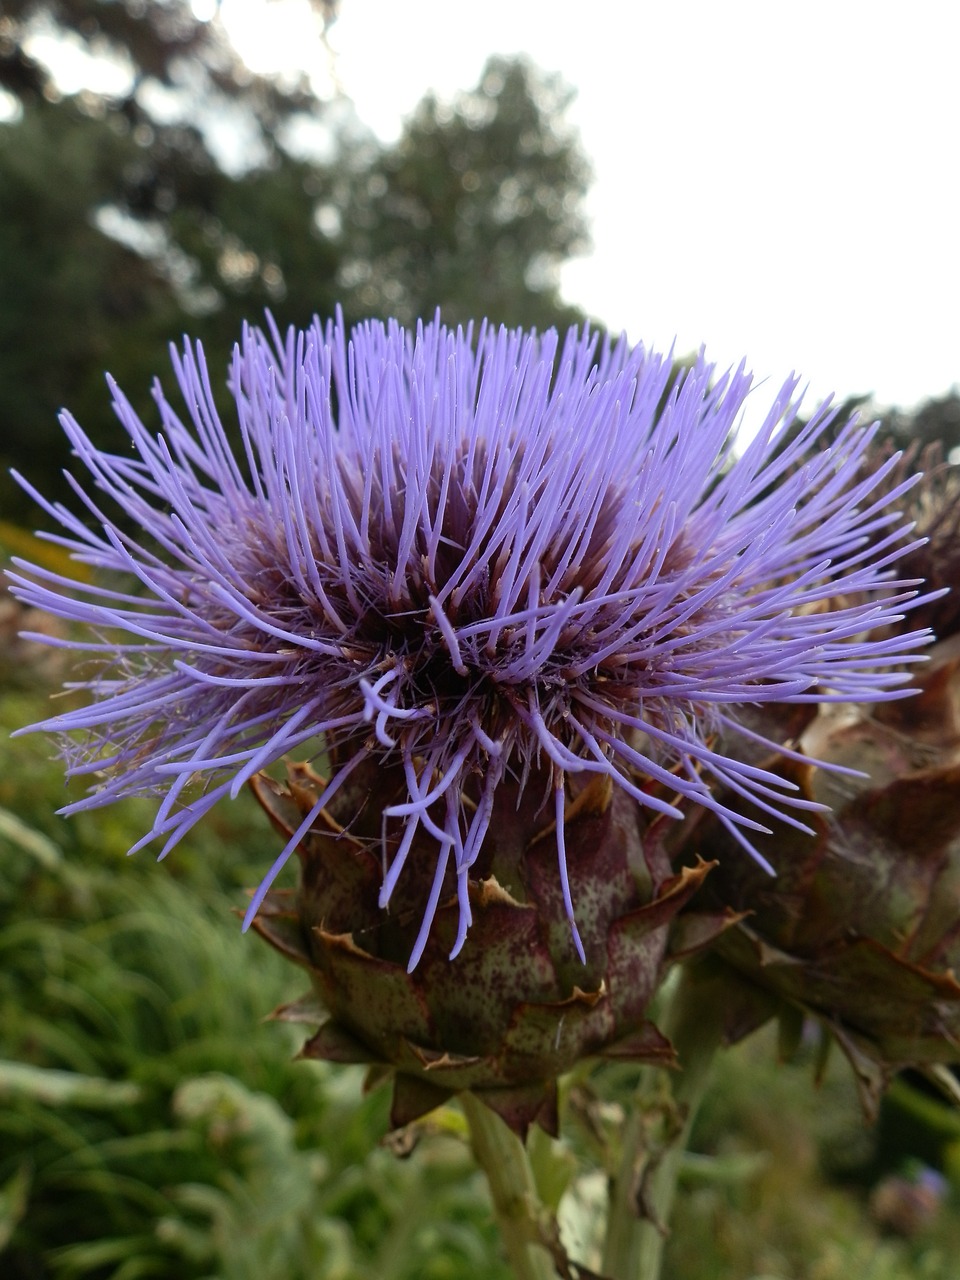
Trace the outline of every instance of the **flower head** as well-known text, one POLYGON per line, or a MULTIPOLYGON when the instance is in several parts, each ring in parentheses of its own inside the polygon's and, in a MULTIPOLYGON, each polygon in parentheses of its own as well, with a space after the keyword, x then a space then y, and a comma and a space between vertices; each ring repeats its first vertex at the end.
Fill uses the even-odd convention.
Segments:
POLYGON ((469 872, 480 851, 501 785, 540 789, 542 808, 555 822, 559 882, 571 924, 575 913, 566 878, 563 819, 572 775, 604 774, 647 809, 679 817, 687 801, 707 807, 746 844, 767 813, 802 826, 793 811, 817 807, 788 780, 715 746, 737 734, 740 703, 896 698, 922 633, 867 639, 909 607, 916 582, 892 580, 890 566, 909 548, 895 502, 909 483, 883 485, 894 458, 865 479, 859 467, 873 433, 849 422, 828 449, 817 447, 833 415, 825 407, 783 444, 797 411, 796 381, 785 384, 756 436, 738 456, 733 433, 751 381, 742 367, 717 378, 703 358, 675 382, 670 359, 584 332, 451 331, 437 321, 410 331, 368 322, 346 337, 341 321, 284 336, 246 329, 230 378, 240 424, 238 448, 218 418, 201 349, 173 356, 186 419, 155 389, 163 432, 152 436, 115 386, 113 403, 133 445, 129 455, 101 452, 68 414, 62 423, 95 487, 75 486, 85 518, 35 496, 66 530, 59 538, 97 577, 77 582, 32 565, 13 577, 22 600, 86 626, 89 638, 70 641, 100 660, 86 682, 89 703, 35 726, 64 734, 70 773, 96 775, 92 790, 64 813, 147 792, 163 797, 147 840, 165 836, 165 854, 213 804, 283 755, 323 737, 334 771, 251 902, 250 921, 279 868, 358 766, 375 762, 404 779, 404 794, 381 810, 382 906, 389 901, 415 840, 435 841, 436 865, 412 962, 421 954, 441 893, 456 890, 461 906, 454 955, 470 924, 469 872), (750 798, 753 818, 722 799, 721 792, 750 798))

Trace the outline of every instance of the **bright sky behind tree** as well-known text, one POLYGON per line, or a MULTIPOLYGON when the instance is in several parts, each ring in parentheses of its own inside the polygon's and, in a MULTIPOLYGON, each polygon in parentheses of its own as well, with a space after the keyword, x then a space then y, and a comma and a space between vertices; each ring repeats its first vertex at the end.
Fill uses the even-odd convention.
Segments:
MULTIPOLYGON (((960 249, 957 232, 958 122, 956 87, 960 49, 960 6, 929 0, 907 5, 851 0, 772 5, 768 0, 693 0, 632 5, 602 0, 590 7, 572 0, 489 0, 473 5, 440 0, 341 0, 340 16, 330 33, 334 74, 362 117, 384 139, 397 135, 402 118, 429 88, 447 96, 475 84, 488 54, 525 52, 546 71, 559 71, 578 91, 572 113, 596 172, 589 204, 594 243, 593 254, 564 268, 565 296, 632 337, 689 350, 705 342, 709 355, 723 365, 746 354, 756 373, 777 381, 794 366, 810 381, 813 395, 873 392, 879 402, 908 405, 960 382, 960 249)), ((259 69, 295 64, 309 69, 321 94, 330 93, 331 54, 305 24, 306 0, 223 0, 222 13, 244 57, 259 69)))
POLYGON ((960 384, 960 243, 957 214, 960 160, 956 87, 960 54, 960 4, 921 0, 908 7, 888 0, 812 0, 795 6, 760 0, 692 0, 629 4, 606 0, 494 0, 472 5, 444 0, 343 0, 326 44, 308 0, 193 0, 198 15, 222 18, 243 59, 256 71, 306 71, 321 99, 340 91, 354 101, 360 119, 389 141, 428 89, 448 98, 475 85, 489 55, 525 53, 546 72, 558 72, 578 93, 570 113, 595 170, 588 206, 594 241, 592 253, 562 269, 563 294, 609 327, 660 347, 676 339, 679 353, 705 346, 709 357, 724 366, 745 356, 758 376, 778 383, 794 368, 809 381, 813 397, 872 393, 877 403, 908 406, 960 384))

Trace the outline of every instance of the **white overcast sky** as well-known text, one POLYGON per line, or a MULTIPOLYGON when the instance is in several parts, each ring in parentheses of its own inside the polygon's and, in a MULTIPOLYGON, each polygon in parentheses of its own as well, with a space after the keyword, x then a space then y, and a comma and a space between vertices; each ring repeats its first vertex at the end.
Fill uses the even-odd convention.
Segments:
POLYGON ((705 343, 708 355, 723 366, 746 356, 757 377, 779 381, 794 368, 810 383, 812 396, 873 393, 878 403, 907 406, 960 384, 960 0, 802 0, 591 0, 343 0, 326 48, 302 0, 192 0, 198 13, 220 13, 241 53, 255 70, 306 69, 322 97, 331 94, 331 70, 367 125, 389 140, 428 88, 448 97, 475 84, 490 53, 525 53, 546 71, 559 72, 578 93, 571 112, 596 175, 588 202, 594 246, 591 255, 563 269, 564 296, 633 339, 686 351, 705 343))
MULTIPOLYGON (((660 346, 677 339, 681 351, 703 345, 723 365, 746 355, 757 376, 779 380, 794 368, 810 382, 813 395, 873 392, 879 402, 908 405, 960 382, 960 4, 953 0, 913 0, 912 4, 839 0, 685 0, 681 2, 534 0, 341 0, 341 15, 329 34, 340 82, 364 121, 385 139, 396 136, 402 118, 430 87, 447 96, 475 84, 489 54, 525 52, 545 70, 560 72, 578 92, 572 112, 596 175, 589 201, 593 254, 563 270, 563 293, 608 325, 660 346)), ((291 57, 315 71, 318 88, 329 74, 328 52, 286 29, 280 14, 297 12, 297 0, 273 0, 266 24, 239 20, 261 8, 260 0, 223 0, 224 18, 254 32, 248 56, 269 61, 291 57)))

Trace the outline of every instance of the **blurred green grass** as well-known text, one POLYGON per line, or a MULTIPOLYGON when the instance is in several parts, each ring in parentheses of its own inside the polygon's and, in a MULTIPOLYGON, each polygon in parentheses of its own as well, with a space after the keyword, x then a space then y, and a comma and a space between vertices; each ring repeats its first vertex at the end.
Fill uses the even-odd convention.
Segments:
POLYGON ((10 739, 6 730, 39 718, 49 696, 45 688, 6 688, 2 693, 0 751, 0 1271, 6 1280, 42 1277, 128 1280, 151 1275, 177 1280, 323 1277, 449 1280, 481 1275, 504 1276, 484 1187, 461 1140, 440 1136, 403 1163, 377 1144, 388 1126, 386 1093, 362 1095, 362 1072, 293 1061, 304 1033, 263 1019, 277 1005, 303 993, 305 980, 252 936, 241 935, 236 912, 270 860, 273 837, 251 798, 224 807, 161 866, 145 851, 127 860, 125 851, 147 823, 151 802, 131 802, 65 821, 54 814, 66 797, 61 766, 42 736, 10 739))
MULTIPOLYGON (((382 1089, 364 1096, 360 1070, 293 1061, 303 1031, 263 1020, 273 1007, 303 994, 302 977, 253 937, 241 935, 235 913, 274 855, 275 838, 249 796, 221 806, 159 867, 147 850, 127 860, 126 849, 149 824, 152 803, 138 800, 65 820, 54 813, 68 795, 53 745, 38 735, 10 740, 8 730, 42 717, 51 694, 48 669, 20 655, 0 683, 0 1268, 4 1280, 205 1280, 459 1280, 506 1277, 486 1192, 455 1122, 436 1126, 403 1161, 382 1146, 389 1100, 382 1089)), ((960 1255, 957 1125, 938 1102, 897 1128, 865 1131, 847 1069, 837 1062, 816 1091, 809 1063, 778 1066, 773 1036, 762 1034, 724 1056, 700 1117, 666 1255, 664 1280, 954 1280, 960 1255), (872 1184, 917 1156, 940 1163, 954 1176, 938 1219, 912 1239, 884 1234, 868 1212, 872 1184)), ((590 1266, 605 1187, 604 1159, 572 1120, 567 1129, 580 1162, 561 1215, 575 1254, 590 1266)), ((584 1075, 615 1118, 634 1080, 624 1069, 598 1068, 584 1075)))

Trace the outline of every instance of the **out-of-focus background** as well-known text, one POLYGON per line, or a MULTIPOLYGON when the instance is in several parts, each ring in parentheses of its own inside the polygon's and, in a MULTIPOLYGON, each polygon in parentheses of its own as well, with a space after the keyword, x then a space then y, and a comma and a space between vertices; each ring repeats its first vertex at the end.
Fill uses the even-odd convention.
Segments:
MULTIPOLYGON (((108 368, 150 424, 152 377, 171 390, 166 344, 186 332, 203 340, 216 378, 245 320, 303 324, 341 304, 349 322, 367 315, 474 317, 541 328, 584 320, 686 353, 703 343, 721 366, 748 356, 767 397, 794 366, 811 379, 811 403, 828 392, 877 415, 893 442, 960 446, 956 73, 960 12, 947 5, 700 3, 622 6, 490 0, 475 6, 415 0, 1 0, 0 42, 0 549, 59 567, 59 549, 29 532, 49 522, 6 473, 13 465, 50 498, 69 500, 70 457, 56 415, 66 405, 104 448, 124 448, 102 378, 108 368)), ((303 985, 231 916, 271 858, 272 837, 246 798, 222 808, 163 865, 122 855, 147 824, 147 800, 65 821, 54 815, 68 793, 48 742, 0 738, 0 1274, 7 1280, 448 1278, 504 1275, 483 1186, 472 1172, 455 1111, 403 1162, 377 1144, 387 1124, 383 1092, 361 1096, 361 1074, 290 1061, 298 1036, 262 1017, 303 985)), ((667 1276, 811 1280, 952 1280, 960 1250, 960 1118, 910 1081, 897 1083, 876 1129, 862 1128, 852 1083, 839 1065, 813 1090, 811 1044, 787 1067, 761 1035, 726 1058, 698 1126, 667 1261, 667 1276)), ((633 1079, 607 1070, 600 1109, 589 1070, 569 1086, 569 1132, 585 1170, 567 1191, 561 1212, 571 1251, 589 1264, 606 1174, 596 1134, 616 1121, 633 1079)), ((18 629, 51 626, 0 595, 0 721, 6 730, 39 718, 68 671, 60 654, 16 638, 18 629)))

